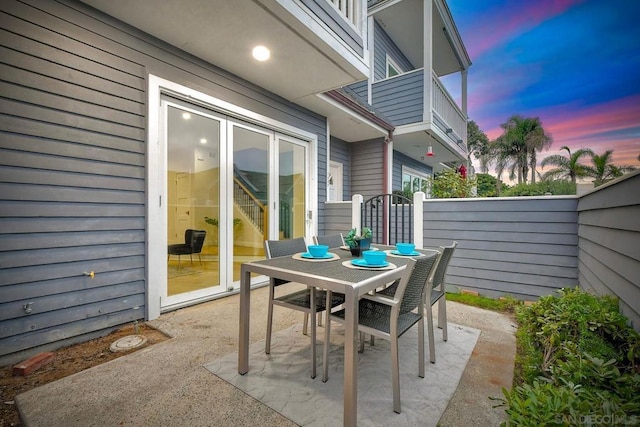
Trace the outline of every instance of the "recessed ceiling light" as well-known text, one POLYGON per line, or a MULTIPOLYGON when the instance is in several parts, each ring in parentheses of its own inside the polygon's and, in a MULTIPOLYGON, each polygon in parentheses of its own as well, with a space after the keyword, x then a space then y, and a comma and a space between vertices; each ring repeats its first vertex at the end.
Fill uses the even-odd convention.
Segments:
POLYGON ((185 113, 182 113, 182 118, 186 120, 189 120, 191 118, 191 114, 187 112, 183 112, 185 113))
POLYGON ((252 51, 252 54, 255 59, 259 61, 265 61, 269 59, 270 57, 270 53, 269 49, 264 46, 259 45, 259 46, 254 47, 252 51))
POLYGON ((201 144, 205 144, 207 143, 207 139, 203 138, 201 138, 200 141, 201 144))

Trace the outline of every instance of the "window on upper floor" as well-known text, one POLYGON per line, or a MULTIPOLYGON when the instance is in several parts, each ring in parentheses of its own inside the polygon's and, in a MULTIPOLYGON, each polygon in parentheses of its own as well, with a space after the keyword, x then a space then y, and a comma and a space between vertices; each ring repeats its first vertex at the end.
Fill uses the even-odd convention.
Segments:
POLYGON ((386 57, 386 78, 392 77, 403 73, 403 72, 400 66, 388 55, 386 57))

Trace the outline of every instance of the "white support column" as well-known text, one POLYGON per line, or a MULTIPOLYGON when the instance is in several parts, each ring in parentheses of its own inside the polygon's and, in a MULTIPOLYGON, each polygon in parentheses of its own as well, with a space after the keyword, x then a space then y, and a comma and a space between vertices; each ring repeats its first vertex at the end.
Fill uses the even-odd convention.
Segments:
POLYGON ((423 227, 424 227, 423 221, 424 211, 424 202, 426 199, 424 192, 419 191, 414 193, 413 198, 413 219, 414 241, 416 249, 423 249, 424 247, 423 227))
POLYGON ((375 32, 374 26, 375 26, 373 15, 368 18, 367 32, 368 30, 367 40, 368 38, 369 60, 369 76, 367 86, 367 102, 371 105, 373 104, 372 99, 372 84, 374 79, 375 73, 375 62, 374 58, 375 40, 374 36, 375 32))
MULTIPOLYGON (((466 121, 468 121, 467 100, 467 84, 468 70, 464 68, 461 73, 461 101, 462 105, 461 106, 463 115, 466 121)), ((467 127, 465 126, 463 130, 464 135, 463 133, 462 138, 466 146, 467 140, 467 127)))
POLYGON ((363 196, 359 194, 352 195, 352 228, 356 228, 356 233, 359 234, 361 229, 361 208, 363 201, 363 196))
POLYGON ((432 54, 433 50, 433 37, 432 18, 433 0, 423 0, 423 46, 424 98, 423 122, 432 122, 433 98, 432 78, 433 62, 432 54))

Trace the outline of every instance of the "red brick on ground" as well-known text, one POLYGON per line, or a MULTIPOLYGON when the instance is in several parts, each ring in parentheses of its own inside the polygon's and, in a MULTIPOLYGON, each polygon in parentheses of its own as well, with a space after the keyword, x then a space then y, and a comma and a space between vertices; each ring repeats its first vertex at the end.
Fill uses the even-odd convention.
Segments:
POLYGON ((25 376, 34 371, 38 369, 48 363, 54 360, 55 356, 54 352, 44 352, 33 356, 30 358, 18 364, 13 367, 13 376, 25 376))

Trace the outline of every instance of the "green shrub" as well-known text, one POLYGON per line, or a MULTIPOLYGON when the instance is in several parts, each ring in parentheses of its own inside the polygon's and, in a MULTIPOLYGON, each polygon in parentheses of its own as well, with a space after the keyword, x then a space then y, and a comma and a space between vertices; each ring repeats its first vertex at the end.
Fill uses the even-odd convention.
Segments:
POLYGON ((555 195, 576 195, 576 185, 568 181, 543 181, 532 184, 523 183, 515 185, 511 188, 507 189, 502 192, 502 196, 508 197, 513 196, 540 196, 548 194, 555 195))
POLYGON ((608 424, 640 422, 640 400, 637 395, 640 388, 640 335, 628 326, 626 317, 620 313, 616 299, 608 296, 598 297, 576 288, 562 290, 559 297, 553 296, 542 297, 535 305, 516 308, 516 316, 518 321, 516 371, 514 375, 514 386, 511 391, 503 390, 504 399, 497 399, 508 414, 510 425, 575 425, 594 424, 608 424))

